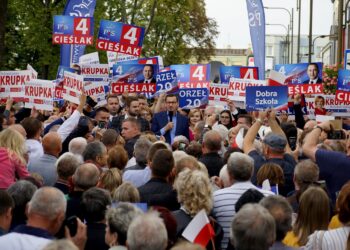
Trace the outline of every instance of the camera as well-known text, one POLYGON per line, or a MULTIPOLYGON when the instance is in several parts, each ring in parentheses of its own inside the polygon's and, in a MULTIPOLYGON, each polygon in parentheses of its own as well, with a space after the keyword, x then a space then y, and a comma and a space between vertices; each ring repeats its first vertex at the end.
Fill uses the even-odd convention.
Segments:
POLYGON ((340 130, 334 130, 330 131, 327 135, 327 139, 334 140, 341 140, 346 139, 346 137, 344 131, 340 130))

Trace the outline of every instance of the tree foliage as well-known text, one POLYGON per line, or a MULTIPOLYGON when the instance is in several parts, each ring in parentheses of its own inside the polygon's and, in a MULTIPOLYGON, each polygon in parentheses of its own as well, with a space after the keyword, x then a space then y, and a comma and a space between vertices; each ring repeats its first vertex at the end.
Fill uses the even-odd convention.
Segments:
MULTIPOLYGON (((119 21, 145 27, 146 33, 143 49, 143 56, 150 56, 159 55, 163 56, 165 65, 187 63, 190 58, 196 58, 199 62, 209 58, 215 46, 214 40, 217 33, 217 27, 216 22, 206 16, 204 0, 98 0, 95 12, 95 38, 98 33, 100 19, 119 21)), ((11 0, 5 10, 7 14, 6 25, 4 65, 0 63, 1 69, 24 69, 28 62, 39 72, 41 78, 51 79, 55 77, 59 61, 59 46, 52 44, 52 28, 53 16, 62 14, 66 1, 60 0, 11 0)), ((106 53, 100 51, 100 61, 106 62, 106 53)), ((97 51, 93 46, 87 47, 86 53, 97 51)), ((2 42, 0 29, 0 53, 2 42)))

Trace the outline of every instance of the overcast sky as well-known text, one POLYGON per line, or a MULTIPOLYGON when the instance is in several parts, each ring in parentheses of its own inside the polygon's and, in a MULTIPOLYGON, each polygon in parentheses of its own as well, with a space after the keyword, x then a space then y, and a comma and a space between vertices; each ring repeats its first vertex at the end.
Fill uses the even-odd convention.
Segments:
MULTIPOLYGON (((247 48, 250 42, 250 38, 247 14, 246 0, 205 0, 206 3, 207 15, 217 21, 219 34, 216 40, 216 48, 224 48, 229 45, 233 48, 247 48)), ((313 10, 313 34, 322 35, 329 34, 331 23, 332 25, 333 13, 333 5, 330 0, 313 0, 314 5, 313 10)), ((298 27, 298 13, 296 10, 296 0, 263 0, 264 6, 267 7, 284 7, 291 11, 294 7, 294 34, 297 35, 298 27)), ((278 23, 287 26, 289 23, 289 16, 287 12, 283 10, 271 10, 265 9, 265 17, 266 23, 278 23)), ((301 13, 301 34, 308 34, 309 30, 309 0, 302 0, 301 13)), ((284 28, 280 26, 266 26, 266 34, 287 34, 284 28)))

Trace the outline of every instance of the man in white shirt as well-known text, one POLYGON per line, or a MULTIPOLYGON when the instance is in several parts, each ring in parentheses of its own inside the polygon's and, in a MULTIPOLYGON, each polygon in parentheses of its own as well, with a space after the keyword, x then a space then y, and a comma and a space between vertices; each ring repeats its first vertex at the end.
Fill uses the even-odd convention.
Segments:
POLYGON ((254 160, 249 156, 242 153, 234 152, 230 157, 227 163, 227 169, 232 186, 214 192, 214 198, 213 215, 221 226, 223 228, 224 234, 222 241, 222 249, 226 249, 229 241, 230 233, 230 228, 232 220, 235 215, 235 206, 238 200, 244 192, 250 189, 255 189, 257 190, 266 196, 274 194, 272 192, 259 189, 252 184, 250 180, 252 176, 254 168, 254 160))

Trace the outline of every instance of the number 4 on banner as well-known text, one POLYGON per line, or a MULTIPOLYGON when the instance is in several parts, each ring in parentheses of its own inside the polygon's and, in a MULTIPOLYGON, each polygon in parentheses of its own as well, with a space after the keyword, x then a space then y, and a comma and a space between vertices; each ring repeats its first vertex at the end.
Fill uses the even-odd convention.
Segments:
POLYGON ((139 42, 140 39, 141 29, 136 27, 130 26, 125 25, 124 27, 123 25, 122 32, 121 43, 125 43, 137 46, 139 42))
POLYGON ((206 69, 205 65, 194 65, 196 66, 191 66, 191 80, 192 82, 201 81, 205 81, 206 79, 205 80, 206 73, 206 69))
POLYGON ((74 18, 74 31, 75 35, 79 35, 84 36, 89 35, 90 27, 90 19, 88 18, 74 18))

